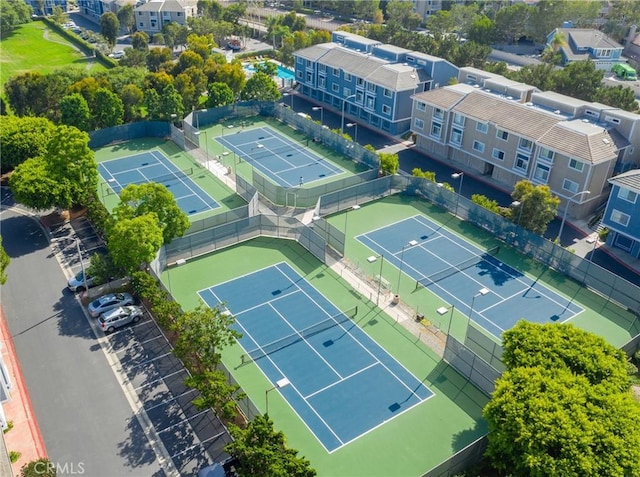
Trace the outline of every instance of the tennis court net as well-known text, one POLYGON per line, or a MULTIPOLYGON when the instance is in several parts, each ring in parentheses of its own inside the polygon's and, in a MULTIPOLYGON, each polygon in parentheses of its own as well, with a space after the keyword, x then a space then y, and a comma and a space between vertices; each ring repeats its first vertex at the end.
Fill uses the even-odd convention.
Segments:
POLYGON ((292 334, 276 340, 265 345, 250 351, 246 354, 250 359, 254 361, 266 356, 291 345, 327 330, 351 321, 358 314, 358 307, 356 306, 346 311, 341 312, 327 319, 310 326, 297 331, 292 334))
POLYGON ((106 183, 111 187, 107 187, 106 195, 118 194, 126 185, 133 184, 140 185, 138 184, 153 183, 166 184, 175 181, 180 181, 186 177, 193 175, 193 168, 189 168, 180 170, 173 173, 161 175, 153 177, 145 177, 141 179, 137 179, 132 181, 123 181, 123 185, 119 182, 113 185, 108 182, 106 183))
POLYGON ((416 283, 415 289, 424 288, 448 277, 472 267, 480 263, 490 257, 498 254, 500 246, 496 246, 486 251, 485 253, 471 257, 457 264, 437 272, 429 276, 426 276, 417 280, 416 283))

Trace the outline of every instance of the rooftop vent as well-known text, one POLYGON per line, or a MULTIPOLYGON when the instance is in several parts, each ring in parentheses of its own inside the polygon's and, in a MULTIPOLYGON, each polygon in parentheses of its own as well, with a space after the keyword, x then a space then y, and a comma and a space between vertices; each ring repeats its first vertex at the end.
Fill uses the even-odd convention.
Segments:
POLYGON ((514 97, 510 96, 505 97, 509 100, 513 100, 513 98, 514 97))
POLYGON ((480 85, 476 84, 474 84, 473 87, 476 88, 480 88, 480 85))
POLYGON ((586 119, 582 119, 582 122, 585 123, 589 123, 589 120, 585 118, 586 119))
POLYGON ((528 102, 524 104, 527 106, 532 107, 534 106, 534 103, 530 102, 528 102))
POLYGON ((559 114, 562 112, 559 110, 555 110, 554 112, 555 114, 559 114))
POLYGON ((609 145, 610 143, 610 141, 608 139, 604 138, 603 137, 602 141, 605 145, 609 145))

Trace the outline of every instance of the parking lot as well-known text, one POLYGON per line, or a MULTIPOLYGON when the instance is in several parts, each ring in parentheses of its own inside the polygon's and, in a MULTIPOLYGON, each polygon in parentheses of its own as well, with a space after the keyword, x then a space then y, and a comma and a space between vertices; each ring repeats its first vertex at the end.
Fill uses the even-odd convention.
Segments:
MULTIPOLYGON (((223 447, 232 440, 226 428, 211 409, 200 410, 191 402, 199 394, 194 390, 185 386, 184 381, 188 374, 182 363, 173 355, 170 344, 156 323, 145 310, 144 317, 140 322, 122 327, 108 335, 98 328, 96 319, 88 318, 94 333, 98 338, 124 393, 127 395, 145 436, 137 436, 152 445, 142 445, 138 442, 127 443, 132 448, 138 448, 142 454, 140 459, 146 461, 159 460, 167 475, 194 475, 202 467, 223 460, 228 456, 223 447)), ((81 257, 85 268, 89 266, 91 256, 96 253, 106 253, 105 245, 86 218, 80 217, 62 224, 50 224, 51 245, 68 276, 82 270, 81 257)))
POLYGON ((124 327, 105 337, 110 351, 115 355, 120 368, 119 373, 129 387, 134 390, 148 421, 154 428, 157 435, 179 473, 183 475, 193 475, 202 467, 214 462, 224 460, 227 456, 223 448, 231 439, 225 427, 210 409, 200 410, 192 402, 197 395, 196 391, 185 386, 184 381, 188 374, 181 362, 173 355, 170 344, 152 319, 147 314, 144 319, 136 325, 124 327))

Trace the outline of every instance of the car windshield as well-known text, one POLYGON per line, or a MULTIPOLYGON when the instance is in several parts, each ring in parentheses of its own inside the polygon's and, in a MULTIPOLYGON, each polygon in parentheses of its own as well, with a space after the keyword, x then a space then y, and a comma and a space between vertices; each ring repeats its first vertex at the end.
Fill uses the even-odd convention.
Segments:
POLYGON ((75 279, 78 281, 82 281, 84 279, 83 272, 84 271, 81 271, 76 274, 75 279))

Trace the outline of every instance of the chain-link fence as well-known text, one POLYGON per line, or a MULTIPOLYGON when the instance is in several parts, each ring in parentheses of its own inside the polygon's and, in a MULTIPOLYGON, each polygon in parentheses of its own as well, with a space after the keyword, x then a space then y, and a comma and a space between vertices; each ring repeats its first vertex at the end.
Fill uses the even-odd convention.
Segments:
POLYGON ((426 472, 422 477, 445 477, 458 475, 480 460, 486 450, 488 443, 488 437, 485 435, 468 445, 440 464, 426 472))
POLYGON ((144 137, 169 137, 171 134, 169 122, 155 121, 142 121, 89 132, 90 139, 89 146, 92 149, 98 149, 113 143, 128 141, 144 137))

